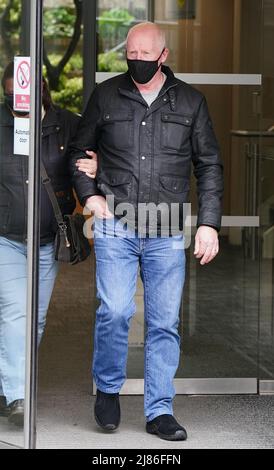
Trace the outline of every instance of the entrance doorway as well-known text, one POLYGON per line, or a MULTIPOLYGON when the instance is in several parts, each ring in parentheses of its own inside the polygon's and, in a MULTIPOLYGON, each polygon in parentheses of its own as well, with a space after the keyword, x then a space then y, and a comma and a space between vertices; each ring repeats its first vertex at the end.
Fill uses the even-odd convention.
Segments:
MULTIPOLYGON (((274 27, 274 0, 188 0, 181 6, 174 0, 140 1, 120 0, 75 1, 69 0, 44 0, 44 71, 50 84, 53 100, 62 107, 81 114, 94 84, 126 70, 124 41, 129 26, 141 21, 150 20, 159 23, 166 32, 170 53, 169 64, 178 77, 205 93, 221 150, 225 171, 224 219, 220 237, 220 254, 212 264, 202 268, 193 257, 193 244, 187 251, 187 277, 181 311, 182 355, 175 382, 177 394, 245 394, 274 393, 274 373, 273 349, 274 327, 273 282, 274 234, 274 137, 273 126, 274 74, 272 54, 274 27), (57 22, 52 21, 58 11, 59 17, 57 22)), ((95 279, 95 264, 93 256, 77 267, 61 266, 49 309, 46 332, 39 351, 38 414, 50 415, 59 420, 65 419, 59 405, 66 400, 82 402, 84 414, 94 390, 90 373, 93 329, 97 305, 95 279)), ((139 279, 136 296, 137 312, 133 320, 129 342, 128 377, 122 394, 143 394, 144 329, 142 284, 139 279)), ((12 13, 20 13, 22 21, 20 45, 16 34, 8 41, 5 29, 1 33, 0 51, 2 72, 12 54, 30 55, 30 1, 22 0, 14 2, 12 13)), ((8 426, 5 418, 0 416, 0 440, 18 446, 29 445, 18 432, 8 426)), ((194 239, 197 208, 195 183, 193 179, 191 196, 192 208, 192 233, 194 239)), ((14 15, 10 15, 11 21, 8 27, 13 31, 16 25, 11 22, 14 15)), ((33 422, 31 427, 34 438, 36 429, 33 422)), ((0 15, 5 13, 5 4, 0 11, 0 15)))

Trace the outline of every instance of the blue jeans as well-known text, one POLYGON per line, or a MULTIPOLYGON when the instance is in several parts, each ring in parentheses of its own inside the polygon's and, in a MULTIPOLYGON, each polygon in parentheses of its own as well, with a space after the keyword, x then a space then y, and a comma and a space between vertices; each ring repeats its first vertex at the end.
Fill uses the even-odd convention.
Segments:
MULTIPOLYGON (((175 394, 173 381, 178 367, 180 354, 180 337, 178 333, 179 315, 185 275, 184 235, 162 238, 140 238, 132 232, 130 237, 124 235, 118 219, 114 219, 115 229, 115 237, 103 237, 103 233, 108 233, 106 221, 95 220, 95 243, 97 298, 101 301, 96 315, 93 375, 97 388, 106 393, 119 393, 126 379, 129 328, 131 319, 136 310, 134 299, 139 265, 144 288, 144 312, 146 325, 144 377, 145 382, 144 399, 145 415, 148 422, 161 414, 173 414, 172 404, 175 394)), ((111 225, 114 221, 108 221, 111 225)))
MULTIPOLYGON (((25 349, 26 315, 27 271, 27 248, 25 244, 9 240, 0 236, 0 394, 5 396, 8 404, 15 400, 24 398, 25 374, 25 349)), ((47 312, 57 272, 57 263, 54 258, 54 245, 51 243, 40 247, 40 276, 39 309, 38 337, 40 342, 45 326, 47 312)))

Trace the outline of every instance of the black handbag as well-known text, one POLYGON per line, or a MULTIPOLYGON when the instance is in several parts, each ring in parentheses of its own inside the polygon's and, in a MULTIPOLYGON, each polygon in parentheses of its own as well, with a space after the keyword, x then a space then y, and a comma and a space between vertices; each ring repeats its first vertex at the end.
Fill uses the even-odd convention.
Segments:
POLYGON ((50 179, 42 162, 41 163, 41 170, 42 182, 47 192, 53 208, 56 220, 58 225, 58 229, 55 238, 55 259, 58 261, 68 263, 74 265, 87 259, 91 252, 91 248, 88 240, 84 234, 84 225, 86 221, 85 217, 81 214, 77 213, 73 215, 63 215, 62 213, 50 179))

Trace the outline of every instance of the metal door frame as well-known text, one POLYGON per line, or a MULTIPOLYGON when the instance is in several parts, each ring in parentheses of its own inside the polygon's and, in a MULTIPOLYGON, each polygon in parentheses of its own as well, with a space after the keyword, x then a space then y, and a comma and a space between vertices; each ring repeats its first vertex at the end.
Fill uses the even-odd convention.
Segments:
POLYGON ((30 41, 31 75, 30 150, 29 156, 28 215, 28 225, 27 258, 28 263, 27 276, 28 281, 27 290, 27 311, 26 334, 26 357, 25 380, 25 405, 24 428, 24 449, 36 449, 36 419, 37 397, 38 329, 39 283, 40 228, 40 166, 42 131, 41 125, 42 102, 42 76, 43 54, 43 0, 32 0, 30 12, 30 41))

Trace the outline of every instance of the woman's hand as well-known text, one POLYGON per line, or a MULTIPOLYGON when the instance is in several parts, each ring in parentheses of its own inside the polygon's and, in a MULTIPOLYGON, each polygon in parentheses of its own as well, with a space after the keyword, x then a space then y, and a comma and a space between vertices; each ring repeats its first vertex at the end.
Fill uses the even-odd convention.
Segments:
POLYGON ((96 153, 91 151, 87 151, 86 154, 90 158, 77 160, 76 165, 78 169, 78 170, 83 172, 89 177, 93 179, 97 178, 96 177, 97 169, 98 168, 97 155, 96 153))

